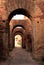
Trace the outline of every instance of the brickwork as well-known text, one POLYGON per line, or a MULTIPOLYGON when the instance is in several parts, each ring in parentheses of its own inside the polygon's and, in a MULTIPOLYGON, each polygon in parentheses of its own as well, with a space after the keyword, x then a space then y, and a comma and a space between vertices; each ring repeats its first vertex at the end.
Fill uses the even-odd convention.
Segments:
MULTIPOLYGON (((20 8, 26 9, 31 16, 32 31, 33 33, 32 33, 32 36, 33 36, 33 44, 32 45, 33 46, 33 54, 35 56, 35 58, 41 58, 43 56, 44 57, 44 53, 43 53, 44 51, 43 49, 44 49, 44 0, 25 0, 23 1, 23 0, 0 0, 0 17, 2 17, 0 18, 0 25, 1 27, 0 27, 0 35, 2 35, 2 32, 3 32, 3 34, 4 35, 3 38, 5 38, 5 39, 3 39, 4 41, 3 43, 5 45, 5 48, 8 45, 8 36, 9 34, 8 34, 8 29, 9 27, 8 26, 9 26, 7 23, 8 23, 8 21, 6 21, 8 19, 8 17, 11 12, 15 10, 20 8), (5 39, 7 39, 6 41, 6 44, 5 44, 5 39), (4 20, 5 22, 3 22, 1 23, 1 21, 3 21, 4 20), (6 26, 6 24, 8 25, 6 26), (2 28, 3 30, 1 30, 2 28), (6 29, 6 32, 5 29, 6 29), (4 33, 5 30, 5 33, 4 33), (2 18, 2 19, 1 19, 2 18), (4 25, 4 26, 3 25, 4 25), (3 29, 4 28, 4 29, 3 29), (7 28, 7 29, 6 28, 7 28), (7 45, 6 44, 7 44, 7 45)), ((28 27, 29 25, 27 25, 28 23, 27 24, 23 23, 23 26, 27 25, 26 29, 29 29, 30 30, 31 28, 29 29, 29 27, 28 27)), ((28 31, 27 31, 28 32, 28 31)), ((1 42, 0 42, 1 43, 1 42)), ((7 48, 8 48, 8 47, 7 48)))

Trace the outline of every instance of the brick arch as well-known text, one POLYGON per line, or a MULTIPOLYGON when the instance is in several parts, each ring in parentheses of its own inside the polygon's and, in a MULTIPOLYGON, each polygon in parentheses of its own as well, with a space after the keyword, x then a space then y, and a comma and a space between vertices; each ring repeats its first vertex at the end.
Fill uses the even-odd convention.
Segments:
POLYGON ((16 28, 18 27, 14 28, 12 33, 15 34, 16 34, 16 32, 20 33, 19 32, 23 34, 25 34, 25 32, 26 30, 22 28, 16 28))
POLYGON ((14 10, 10 13, 8 17, 8 19, 9 23, 13 16, 15 16, 17 14, 21 14, 29 18, 31 18, 31 15, 30 15, 28 10, 23 8, 19 8, 15 10, 14 10))
POLYGON ((7 0, 6 3, 7 14, 7 18, 8 17, 10 13, 17 9, 21 8, 26 9, 32 16, 31 12, 34 10, 35 4, 33 0, 23 0, 25 1, 21 0, 7 0))
MULTIPOLYGON (((9 4, 9 8, 7 4, 7 7, 8 9, 7 10, 8 10, 7 27, 8 27, 8 31, 9 31, 9 33, 8 33, 8 38, 9 38, 10 32, 9 28, 11 28, 9 26, 10 21, 14 15, 15 16, 16 14, 21 14, 27 16, 29 19, 32 20, 32 15, 31 15, 31 12, 32 12, 33 8, 32 6, 33 6, 33 3, 32 0, 31 1, 30 0, 27 1, 27 0, 25 0, 25 3, 24 2, 21 3, 20 0, 19 0, 19 3, 17 3, 17 0, 14 1, 15 3, 13 4, 13 7, 12 4, 9 4, 10 3, 10 1, 8 3, 9 4), (29 4, 29 2, 31 3, 29 4), (15 5, 17 5, 17 7, 15 5), (20 6, 19 5, 20 4, 20 6), (28 4, 26 5, 26 4, 28 4), (27 6, 27 5, 29 5, 27 6), (23 5, 23 6, 22 6, 23 5), (24 5, 25 5, 25 6, 24 5), (21 7, 20 6, 21 6, 21 7)), ((10 43, 8 42, 9 45, 10 43)))
POLYGON ((17 25, 13 27, 12 32, 15 28, 19 27, 23 28, 25 31, 25 27, 21 25, 17 25))
MULTIPOLYGON (((25 40, 25 30, 22 28, 18 28, 16 27, 13 31, 13 41, 14 41, 14 36, 18 34, 22 36, 22 42, 23 40, 22 47, 23 48, 25 48, 25 43, 24 45, 25 41, 24 38, 25 40)), ((14 46, 14 42, 13 42, 13 46, 14 46)))

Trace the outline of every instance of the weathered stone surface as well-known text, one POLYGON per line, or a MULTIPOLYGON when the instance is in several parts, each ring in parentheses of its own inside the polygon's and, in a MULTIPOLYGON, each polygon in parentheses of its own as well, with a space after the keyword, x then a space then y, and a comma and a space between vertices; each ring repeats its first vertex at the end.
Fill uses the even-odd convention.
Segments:
MULTIPOLYGON (((29 25, 29 23, 24 23, 23 21, 22 23, 18 22, 27 28, 26 29, 28 33, 29 31, 31 32, 32 31, 33 41, 34 43, 32 45, 33 46, 33 51, 35 53, 34 55, 36 58, 39 58, 40 57, 41 58, 42 56, 44 56, 44 0, 25 0, 23 1, 23 0, 0 0, 0 29, 1 31, 0 31, 0 34, 2 36, 2 32, 4 36, 3 38, 0 38, 4 40, 4 44, 6 46, 8 45, 8 38, 7 37, 9 36, 9 25, 8 25, 8 22, 6 21, 7 22, 7 27, 6 24, 3 22, 1 23, 1 21, 6 20, 8 19, 8 17, 10 13, 13 12, 15 10, 20 8, 26 9, 31 16, 31 21, 30 22, 31 22, 31 26, 29 25), (8 33, 6 33, 4 34, 4 31, 3 30, 1 30, 2 29, 4 28, 5 31, 5 28, 8 28, 6 30, 8 33), (7 43, 6 45, 5 42, 7 43), (3 38, 5 38, 5 39, 3 39, 3 38), (31 27, 33 27, 31 28, 31 27), (30 30, 32 30, 30 31, 30 30), (5 40, 7 40, 5 41, 5 40), (4 27, 5 27, 5 28, 4 27), (7 35, 6 34, 7 34, 7 35)), ((11 26, 14 26, 15 24, 19 24, 16 22, 16 23, 14 23, 14 25, 11 26)), ((1 42, 0 43, 1 43, 1 42)), ((7 48, 8 48, 8 47, 7 48)))

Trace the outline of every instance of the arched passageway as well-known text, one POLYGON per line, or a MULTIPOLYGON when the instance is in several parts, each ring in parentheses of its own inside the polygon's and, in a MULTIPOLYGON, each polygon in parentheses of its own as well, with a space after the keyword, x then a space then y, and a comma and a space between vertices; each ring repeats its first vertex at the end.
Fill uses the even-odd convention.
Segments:
POLYGON ((25 48, 25 43, 24 45, 25 41, 24 38, 25 40, 25 30, 21 27, 19 26, 14 29, 12 34, 14 35, 12 36, 13 42, 13 46, 14 48, 14 43, 15 39, 13 38, 17 35, 20 35, 22 38, 22 46, 21 44, 22 48, 25 48))
MULTIPOLYGON (((22 34, 23 38, 23 42, 22 46, 24 47, 25 45, 26 49, 32 48, 33 52, 33 56, 36 58, 41 59, 44 57, 44 52, 43 54, 44 50, 44 21, 43 23, 44 19, 44 10, 43 6, 44 2, 43 0, 39 1, 41 0, 23 0, 25 1, 21 0, 12 0, 14 1, 10 0, 0 0, 0 46, 3 46, 1 47, 0 48, 0 52, 1 50, 0 55, 2 54, 3 55, 4 53, 4 56, 8 56, 9 52, 9 49, 12 49, 13 51, 14 46, 14 42, 13 44, 14 40, 13 37, 14 39, 14 34, 16 34, 16 32, 20 32, 24 34, 22 34), (17 19, 13 20, 12 20, 14 16, 16 16, 17 15, 22 15, 27 16, 25 17, 24 16, 25 20, 15 20, 17 19), (24 30, 25 28, 25 32, 21 29, 19 28, 18 30, 18 26, 21 26, 24 30), (27 21, 26 17, 29 19, 27 21), (16 29, 17 27, 17 31, 16 29)), ((19 18, 18 16, 17 18, 19 18)))
POLYGON ((8 19, 9 23, 13 16, 15 16, 17 14, 21 14, 28 17, 29 18, 31 18, 31 14, 30 16, 29 13, 26 9, 20 8, 17 9, 13 11, 12 11, 8 17, 8 19))
MULTIPOLYGON (((22 9, 22 8, 21 9, 17 9, 14 11, 9 15, 8 20, 9 22, 8 22, 9 24, 8 25, 9 25, 9 33, 8 34, 9 35, 9 38, 10 39, 8 44, 10 49, 12 49, 14 47, 14 41, 13 38, 16 33, 15 32, 18 32, 19 31, 19 33, 22 32, 23 34, 22 36, 23 36, 23 43, 22 43, 22 46, 23 48, 29 49, 30 47, 29 46, 31 46, 32 49, 32 42, 29 41, 29 42, 27 42, 27 39, 30 40, 31 39, 31 41, 32 41, 32 37, 29 36, 30 37, 30 39, 27 38, 28 35, 31 35, 32 36, 32 24, 31 24, 31 20, 29 18, 31 18, 31 16, 29 14, 25 9, 22 9), (17 15, 17 19, 14 19, 14 18, 17 15), (19 17, 18 15, 20 15, 20 19, 18 19, 19 17), (23 19, 22 18, 21 15, 23 16, 23 19), (14 31, 14 34, 13 34, 13 31, 14 31), (25 30, 23 31, 23 29, 25 30), (20 11, 21 11, 21 12, 20 11), (17 19, 18 19, 18 20, 17 19), (21 28, 22 28, 22 29, 21 28), (15 30, 16 29, 16 30, 15 30), (15 31, 14 31, 15 30, 15 31), (25 40, 26 40, 26 41, 25 40), (31 44, 30 44, 31 43, 31 44)), ((19 34, 18 34, 19 35, 19 34)))

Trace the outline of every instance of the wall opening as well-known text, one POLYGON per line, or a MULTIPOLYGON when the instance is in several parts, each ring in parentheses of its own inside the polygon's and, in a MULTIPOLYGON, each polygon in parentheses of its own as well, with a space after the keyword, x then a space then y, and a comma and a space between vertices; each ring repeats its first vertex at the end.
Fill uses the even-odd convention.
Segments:
POLYGON ((22 41, 23 43, 22 39, 22 36, 18 34, 16 36, 15 34, 14 40, 15 38, 14 42, 14 46, 19 48, 22 47, 22 41))
MULTIPOLYGON (((8 35, 10 35, 10 36, 8 36, 10 40, 9 45, 12 46, 12 42, 16 43, 17 42, 12 40, 12 42, 11 41, 12 38, 11 39, 13 32, 14 29, 19 27, 19 30, 18 29, 16 29, 18 31, 20 30, 22 32, 24 33, 22 30, 20 30, 22 28, 27 31, 26 31, 24 35, 26 37, 26 35, 25 34, 29 34, 30 31, 31 31, 32 34, 32 30, 31 29, 33 28, 31 27, 32 24, 31 24, 31 19, 30 18, 32 17, 29 15, 29 12, 24 9, 21 8, 21 9, 17 9, 10 13, 10 15, 9 15, 8 20, 9 21, 8 24, 9 24, 9 34, 8 35), (30 25, 30 30, 28 29, 30 25), (28 21, 30 21, 28 22, 28 21), (23 24, 25 24, 23 25, 23 24), (24 22, 23 21, 24 21, 24 22)), ((16 31, 15 31, 16 32, 16 31)), ((14 36, 13 36, 14 37, 14 36)), ((16 39, 15 39, 16 40, 16 39)), ((25 40, 25 39, 24 39, 25 40)), ((18 40, 17 40, 18 41, 18 40)), ((14 44, 13 45, 14 45, 14 44)), ((16 45, 15 45, 16 46, 16 45)))
POLYGON ((21 14, 28 17, 29 18, 31 18, 31 14, 30 16, 29 13, 26 9, 21 8, 17 9, 13 11, 12 11, 8 17, 8 19, 9 23, 13 16, 15 16, 17 13, 17 15, 21 15, 21 14))

